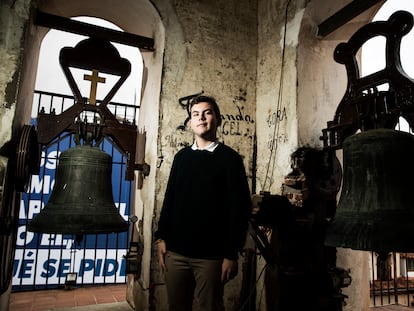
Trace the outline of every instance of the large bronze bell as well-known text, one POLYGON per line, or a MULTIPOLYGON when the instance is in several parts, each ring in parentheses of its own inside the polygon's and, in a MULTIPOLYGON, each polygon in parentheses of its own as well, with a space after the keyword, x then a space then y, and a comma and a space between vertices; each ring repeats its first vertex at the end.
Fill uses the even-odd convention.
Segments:
POLYGON ((325 245, 332 246, 350 248, 358 250, 368 250, 380 253, 395 252, 414 252, 414 193, 412 180, 414 176, 414 136, 404 132, 388 129, 375 129, 350 136, 343 142, 343 162, 344 170, 343 187, 335 216, 327 231, 325 245))
POLYGON ((34 232, 72 234, 80 235, 84 234, 121 232, 127 230, 127 222, 122 219, 114 204, 111 179, 112 161, 110 156, 96 147, 86 145, 73 147, 61 153, 59 160, 53 191, 45 207, 29 224, 27 229, 34 232))

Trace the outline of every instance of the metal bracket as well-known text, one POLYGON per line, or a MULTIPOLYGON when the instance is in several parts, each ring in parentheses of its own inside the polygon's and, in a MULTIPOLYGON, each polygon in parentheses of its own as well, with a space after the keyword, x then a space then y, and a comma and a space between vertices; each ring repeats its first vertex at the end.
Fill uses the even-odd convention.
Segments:
POLYGON ((114 143, 127 158, 126 179, 133 180, 134 176, 136 153, 137 125, 126 122, 120 122, 112 112, 108 109, 107 105, 118 90, 130 74, 130 64, 127 59, 121 58, 115 47, 108 41, 96 38, 89 38, 80 42, 73 48, 66 47, 61 50, 60 55, 60 63, 70 87, 75 97, 75 104, 57 116, 54 112, 47 114, 43 110, 39 113, 37 121, 38 138, 39 144, 47 145, 56 138, 63 132, 77 133, 79 127, 76 121, 82 112, 86 111, 97 113, 100 117, 101 135, 110 138, 114 143), (102 101, 97 101, 96 105, 88 104, 82 96, 71 72, 69 67, 79 68, 89 70, 93 70, 119 76, 120 78, 102 101))
POLYGON ((327 123, 327 128, 323 129, 321 138, 326 148, 339 149, 346 137, 354 134, 359 130, 364 131, 377 128, 395 128, 400 116, 405 118, 411 127, 414 128, 414 80, 407 75, 402 68, 399 54, 402 37, 409 33, 413 26, 413 17, 410 13, 403 11, 397 11, 386 21, 373 22, 362 27, 351 37, 347 43, 340 43, 336 48, 334 54, 335 61, 345 65, 348 78, 348 84, 345 94, 338 106, 333 120, 327 123), (377 36, 383 36, 386 40, 386 65, 384 69, 361 78, 356 55, 366 41, 377 36), (389 87, 388 91, 379 91, 377 87, 388 82, 389 87))

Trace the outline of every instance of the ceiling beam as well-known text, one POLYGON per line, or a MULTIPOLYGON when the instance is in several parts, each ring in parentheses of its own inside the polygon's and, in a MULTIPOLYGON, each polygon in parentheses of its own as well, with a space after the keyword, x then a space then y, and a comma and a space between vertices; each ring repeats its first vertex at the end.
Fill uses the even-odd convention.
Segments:
POLYGON ((354 0, 337 12, 318 25, 318 29, 317 36, 324 37, 342 26, 357 16, 373 6, 379 2, 384 1, 385 0, 354 0))
POLYGON ((96 37, 114 42, 136 47, 144 51, 154 51, 154 39, 129 33, 94 25, 59 16, 43 12, 37 10, 35 17, 35 25, 41 26, 54 29, 91 37, 96 37))

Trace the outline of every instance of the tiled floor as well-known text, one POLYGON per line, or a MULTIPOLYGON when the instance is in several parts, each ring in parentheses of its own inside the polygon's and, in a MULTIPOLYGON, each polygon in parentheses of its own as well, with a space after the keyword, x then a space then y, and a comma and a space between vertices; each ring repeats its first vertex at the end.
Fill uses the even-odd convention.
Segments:
MULTIPOLYGON (((30 291, 24 292, 12 292, 10 298, 9 311, 34 311, 57 310, 76 307, 89 306, 85 308, 76 308, 75 310, 132 310, 126 302, 126 284, 121 285, 111 285, 79 288, 68 290, 63 289, 30 291), (102 304, 102 307, 96 308, 98 304, 102 304), (122 304, 112 304, 114 303, 126 303, 122 304)), ((371 308, 371 311, 392 311, 413 310, 412 308, 396 305, 377 307, 371 308)))
POLYGON ((9 307, 10 311, 39 311, 72 307, 120 302, 124 302, 126 299, 126 285, 111 285, 92 287, 86 287, 71 289, 44 290, 21 292, 11 292, 10 301, 9 307))
POLYGON ((412 310, 414 309, 405 306, 397 305, 391 305, 387 306, 377 307, 371 308, 371 311, 405 311, 412 310))

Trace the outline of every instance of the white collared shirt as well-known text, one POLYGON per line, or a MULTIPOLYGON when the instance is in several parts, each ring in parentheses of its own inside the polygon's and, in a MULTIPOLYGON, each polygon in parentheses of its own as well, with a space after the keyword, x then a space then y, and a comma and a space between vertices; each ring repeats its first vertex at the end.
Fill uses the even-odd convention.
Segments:
POLYGON ((215 150, 219 143, 217 139, 216 141, 213 142, 206 147, 204 148, 199 148, 196 142, 194 140, 194 142, 191 147, 194 150, 205 150, 211 152, 213 152, 215 150))

